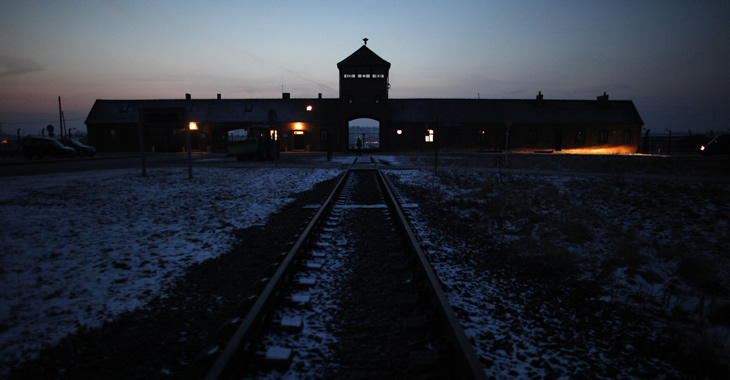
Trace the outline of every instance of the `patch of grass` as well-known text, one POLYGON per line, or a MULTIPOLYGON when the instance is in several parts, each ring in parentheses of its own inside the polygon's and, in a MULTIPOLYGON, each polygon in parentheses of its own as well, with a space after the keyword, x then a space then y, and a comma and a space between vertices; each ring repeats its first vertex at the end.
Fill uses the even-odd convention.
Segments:
POLYGON ((678 267, 677 265, 676 275, 688 282, 696 285, 701 284, 703 280, 712 275, 713 271, 708 260, 701 256, 687 253, 683 253, 678 258, 678 267))
POLYGON ((684 369, 688 372, 693 374, 694 378, 719 379, 726 379, 728 375, 728 368, 727 363, 723 361, 720 353, 728 338, 716 332, 706 331, 699 332, 686 332, 682 334, 684 342, 679 342, 678 347, 683 347, 675 355, 674 362, 677 366, 684 369))
POLYGON ((730 328, 730 303, 725 303, 718 306, 711 307, 710 311, 708 315, 708 320, 712 323, 725 326, 730 328))
POLYGON ((719 200, 727 198, 727 192, 723 187, 717 186, 713 183, 703 183, 699 190, 699 192, 703 198, 713 200, 719 200))
POLYGON ((579 244, 588 242, 594 240, 594 233, 592 228, 582 219, 569 219, 559 221, 556 225, 556 229, 567 242, 575 244, 579 244))
POLYGON ((627 267, 631 270, 635 270, 640 266, 647 263, 648 260, 641 252, 642 245, 637 241, 632 239, 618 239, 612 251, 608 254, 604 260, 604 265, 609 268, 627 267))
POLYGON ((517 267, 524 272, 538 276, 552 278, 558 278, 562 279, 576 275, 579 271, 576 256, 567 249, 548 241, 535 239, 526 237, 511 244, 508 251, 508 261, 513 265, 517 267))

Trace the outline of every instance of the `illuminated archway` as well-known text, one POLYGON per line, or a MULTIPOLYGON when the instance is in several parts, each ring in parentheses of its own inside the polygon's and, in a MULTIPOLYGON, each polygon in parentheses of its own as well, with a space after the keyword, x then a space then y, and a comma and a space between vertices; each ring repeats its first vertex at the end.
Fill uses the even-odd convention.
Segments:
POLYGON ((348 126, 348 150, 357 150, 357 143, 358 137, 361 141, 363 150, 380 150, 380 122, 374 119, 366 118, 360 118, 349 121, 348 126))

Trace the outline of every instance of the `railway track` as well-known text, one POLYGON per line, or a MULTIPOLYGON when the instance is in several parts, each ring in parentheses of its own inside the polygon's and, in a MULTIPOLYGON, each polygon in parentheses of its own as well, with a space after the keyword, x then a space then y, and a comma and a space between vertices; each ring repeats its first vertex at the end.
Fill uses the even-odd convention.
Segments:
POLYGON ((395 377, 486 378, 483 368, 462 330, 408 224, 405 211, 396 198, 386 178, 374 164, 354 162, 340 179, 330 195, 282 258, 275 273, 257 297, 247 315, 235 323, 235 330, 224 349, 218 351, 206 379, 295 377, 300 378, 391 378, 395 377))

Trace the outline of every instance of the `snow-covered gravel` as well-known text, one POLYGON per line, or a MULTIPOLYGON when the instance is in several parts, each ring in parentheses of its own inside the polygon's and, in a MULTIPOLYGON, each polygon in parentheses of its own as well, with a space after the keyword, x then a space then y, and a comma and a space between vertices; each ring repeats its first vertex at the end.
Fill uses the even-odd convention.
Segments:
MULTIPOLYGON (((389 173, 401 186, 420 190, 419 208, 413 211, 415 228, 424 239, 423 243, 455 309, 489 373, 499 378, 580 376, 615 377, 672 377, 682 372, 664 357, 653 355, 652 345, 638 346, 635 342, 688 343, 728 357, 730 331, 718 318, 728 317, 730 268, 727 242, 730 238, 730 187, 726 184, 601 176, 506 174, 502 184, 494 172, 448 168, 436 176, 425 170, 397 170, 389 173), (541 279, 533 281, 509 268, 548 261, 559 285, 551 286, 550 275, 533 268, 541 279), (570 284, 599 284, 576 296, 570 284), (631 309, 630 319, 619 314, 631 309)), ((0 378, 8 367, 83 327, 96 327, 124 312, 143 306, 190 266, 225 253, 233 242, 233 231, 261 224, 293 195, 342 172, 338 169, 246 169, 200 168, 190 181, 184 168, 152 169, 145 178, 136 169, 4 178, 0 196, 0 367, 0 378)), ((396 167, 407 158, 380 156, 380 161, 396 167)), ((677 351, 692 354, 691 347, 680 347, 677 351)))
MULTIPOLYGON (((476 170, 442 169, 437 176, 432 170, 393 170, 388 172, 399 184, 408 186, 409 201, 419 202, 419 209, 413 210, 415 229, 423 239, 422 243, 489 375, 499 378, 525 378, 566 376, 610 378, 680 376, 691 364, 684 362, 716 356, 727 365, 730 349, 730 331, 726 311, 730 301, 730 260, 726 244, 730 237, 730 186, 724 184, 593 176, 509 174, 501 182, 496 173, 476 170), (685 351, 686 359, 672 362, 685 351), (670 349, 668 341, 680 345, 670 349), (596 287, 580 289, 581 285, 596 287)), ((397 167, 398 158, 381 158, 397 167)), ((712 378, 716 368, 704 368, 712 378)))
POLYGON ((23 359, 31 358, 43 346, 52 344, 81 327, 97 327, 122 312, 134 309, 160 293, 164 286, 190 266, 226 252, 232 243, 234 230, 262 224, 270 214, 291 200, 290 195, 310 188, 316 183, 340 174, 340 169, 244 169, 199 168, 191 181, 185 169, 150 169, 146 177, 141 176, 139 170, 115 170, 35 176, 5 177, 0 195, 0 224, 2 228, 0 251, 0 362, 5 369, 23 359))

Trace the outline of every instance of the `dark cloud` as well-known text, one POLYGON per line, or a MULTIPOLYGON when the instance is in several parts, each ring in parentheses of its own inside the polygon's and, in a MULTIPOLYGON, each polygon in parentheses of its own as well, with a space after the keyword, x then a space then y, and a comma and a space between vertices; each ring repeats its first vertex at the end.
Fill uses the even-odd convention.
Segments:
POLYGON ((0 56, 0 77, 4 77, 42 71, 43 67, 37 62, 27 59, 17 58, 5 56, 0 56))

